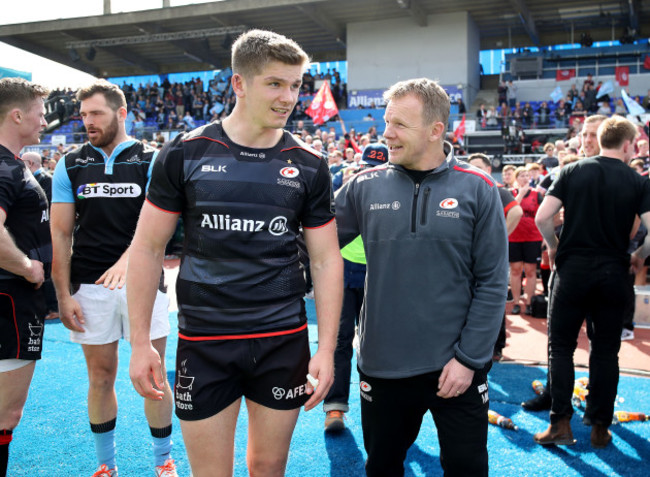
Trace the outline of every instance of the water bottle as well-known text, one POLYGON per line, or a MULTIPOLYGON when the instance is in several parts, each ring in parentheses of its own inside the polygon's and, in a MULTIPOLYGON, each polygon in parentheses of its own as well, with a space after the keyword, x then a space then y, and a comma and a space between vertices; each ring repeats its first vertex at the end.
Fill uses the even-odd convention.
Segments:
POLYGON ((615 411, 612 423, 620 423, 634 421, 645 421, 649 420, 647 415, 643 413, 638 412, 615 411))
POLYGON ((488 419, 489 423, 493 424, 506 429, 518 430, 518 428, 513 422, 510 418, 505 417, 491 410, 488 410, 488 419))

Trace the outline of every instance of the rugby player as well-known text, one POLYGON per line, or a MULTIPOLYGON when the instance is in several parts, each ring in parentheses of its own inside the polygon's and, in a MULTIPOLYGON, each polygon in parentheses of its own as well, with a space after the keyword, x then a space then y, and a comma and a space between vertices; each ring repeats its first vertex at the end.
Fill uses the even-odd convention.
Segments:
MULTIPOLYGON (((125 284, 129 245, 133 236, 153 163, 157 151, 127 136, 125 125, 127 113, 125 96, 118 87, 102 79, 78 91, 77 98, 80 102, 80 113, 88 134, 88 143, 58 161, 53 178, 52 233, 54 253, 53 279, 57 293, 61 321, 71 332, 71 340, 81 344, 87 364, 89 377, 88 412, 99 466, 93 477, 115 477, 117 473, 115 439, 117 404, 115 385, 118 363, 118 343, 120 338, 130 339, 125 284)), ((154 469, 157 477, 176 477, 175 465, 171 457, 171 416, 173 401, 169 385, 164 378, 161 382, 162 397, 160 401, 145 400, 144 406, 153 441, 154 469)), ((167 296, 159 290, 153 310, 151 337, 153 344, 163 358, 169 329, 167 296)), ((157 287, 163 274, 160 266, 155 281, 157 287)))
POLYGON ((45 299, 40 287, 49 274, 51 260, 48 203, 45 193, 19 156, 24 146, 38 143, 40 134, 46 125, 44 99, 49 92, 41 86, 16 78, 0 79, 0 476, 4 477, 7 472, 9 449, 13 431, 21 419, 36 361, 41 358, 45 309, 45 299))
POLYGON ((240 36, 232 48, 232 86, 238 100, 229 117, 180 135, 164 147, 153 169, 152 180, 131 249, 127 279, 132 338, 131 378, 138 393, 150 399, 161 399, 164 371, 158 351, 150 345, 149 325, 155 289, 154 282, 163 259, 165 244, 172 234, 180 214, 185 224, 184 249, 177 282, 179 330, 175 392, 176 408, 194 477, 232 476, 234 433, 243 396, 248 410, 248 469, 251 476, 283 476, 292 435, 301 405, 310 410, 326 396, 333 380, 333 361, 342 296, 342 266, 331 203, 331 185, 328 167, 323 158, 283 129, 297 101, 307 56, 295 42, 274 33, 254 29, 240 36), (297 240, 301 225, 310 259, 318 324, 318 351, 310 358, 304 300, 305 282, 298 255, 297 240), (314 390, 307 374, 319 381, 314 390))

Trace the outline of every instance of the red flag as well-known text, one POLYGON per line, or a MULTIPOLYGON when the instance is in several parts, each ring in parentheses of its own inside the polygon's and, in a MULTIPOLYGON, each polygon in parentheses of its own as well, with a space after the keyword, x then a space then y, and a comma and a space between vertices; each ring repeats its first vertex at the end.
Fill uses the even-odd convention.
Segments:
POLYGON ((454 134, 458 141, 462 143, 465 132, 465 120, 466 118, 464 113, 462 119, 454 131, 454 134))
POLYGON ((316 125, 322 124, 339 113, 338 109, 332 95, 328 80, 324 81, 323 84, 313 99, 310 105, 305 111, 313 120, 316 125))
POLYGON ((556 71, 556 81, 560 81, 569 80, 577 75, 576 74, 576 70, 574 69, 559 69, 557 70, 556 71))
POLYGON ((629 66, 617 66, 615 70, 615 76, 617 83, 621 86, 629 86, 629 66))
POLYGON ((646 55, 645 59, 643 64, 644 68, 650 70, 650 55, 646 55))

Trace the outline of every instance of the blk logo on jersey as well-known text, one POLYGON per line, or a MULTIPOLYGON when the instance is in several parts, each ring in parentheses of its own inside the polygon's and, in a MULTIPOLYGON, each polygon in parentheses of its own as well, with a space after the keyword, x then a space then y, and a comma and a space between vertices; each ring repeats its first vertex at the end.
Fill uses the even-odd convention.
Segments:
POLYGON ((227 165, 204 165, 200 168, 202 172, 212 172, 223 173, 227 173, 227 165))
POLYGON ((285 167, 280 170, 280 173, 283 177, 291 179, 296 177, 298 176, 300 172, 299 171, 296 167, 288 166, 289 167, 285 167))
POLYGON ((79 186, 77 190, 77 196, 79 199, 102 198, 133 198, 138 197, 142 194, 142 189, 138 184, 126 183, 91 183, 79 186))

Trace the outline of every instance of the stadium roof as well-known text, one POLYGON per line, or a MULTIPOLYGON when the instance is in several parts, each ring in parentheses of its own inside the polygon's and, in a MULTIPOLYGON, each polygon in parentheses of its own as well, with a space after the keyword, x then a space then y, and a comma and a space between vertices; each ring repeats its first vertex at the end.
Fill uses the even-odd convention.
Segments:
POLYGON ((591 0, 492 0, 485 1, 455 0, 226 0, 217 2, 132 12, 0 26, 0 41, 97 76, 108 77, 217 69, 228 65, 230 43, 242 30, 254 27, 273 30, 296 40, 317 61, 346 60, 346 24, 351 23, 401 18, 410 18, 415 29, 427 25, 427 15, 468 11, 480 31, 481 49, 553 45, 560 43, 579 42, 581 33, 589 32, 594 41, 619 39, 628 27, 639 31, 640 25, 650 24, 650 3, 639 0, 626 0, 595 2, 591 0))

